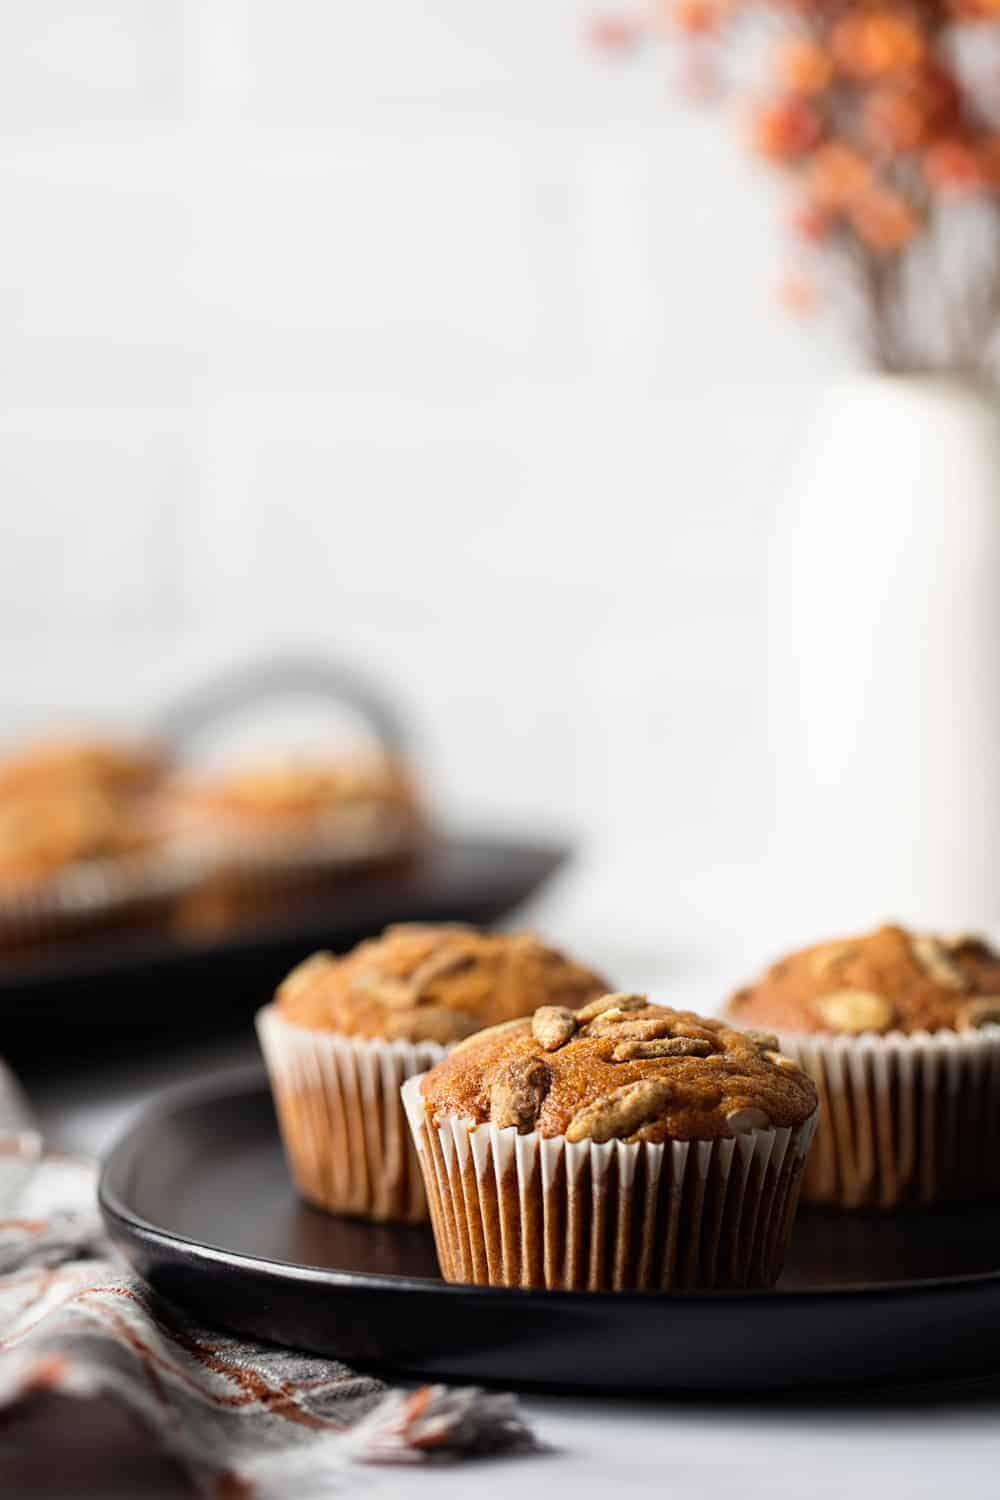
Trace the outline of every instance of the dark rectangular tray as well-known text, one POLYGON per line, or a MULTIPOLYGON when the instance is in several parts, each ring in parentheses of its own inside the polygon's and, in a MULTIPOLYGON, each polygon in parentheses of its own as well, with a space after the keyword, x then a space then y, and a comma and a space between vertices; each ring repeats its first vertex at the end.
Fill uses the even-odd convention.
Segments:
POLYGON ((57 1025, 60 1038, 111 1027, 117 1035, 174 1028, 187 1018, 203 1018, 207 1007, 220 1020, 225 1013, 255 1009, 296 962, 321 947, 341 951, 393 922, 456 920, 485 926, 503 918, 533 895, 569 857, 568 846, 554 842, 532 842, 486 835, 441 838, 411 866, 364 878, 358 885, 276 922, 260 923, 219 941, 198 944, 161 934, 140 934, 92 940, 30 959, 0 963, 0 1031, 5 1052, 12 1052, 44 1035, 49 1043, 57 1025))

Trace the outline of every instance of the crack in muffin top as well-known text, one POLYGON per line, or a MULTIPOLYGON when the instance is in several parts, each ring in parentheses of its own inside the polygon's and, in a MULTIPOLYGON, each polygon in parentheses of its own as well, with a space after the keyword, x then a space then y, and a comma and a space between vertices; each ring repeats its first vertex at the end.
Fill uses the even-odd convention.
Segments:
POLYGON ((965 1031, 1000 1021, 1000 958, 982 938, 968 934, 945 937, 914 933, 898 925, 887 924, 867 935, 812 945, 777 962, 754 984, 735 993, 726 1010, 736 1025, 763 1025, 785 1033, 835 1032, 849 1034, 954 1030, 965 1031))
POLYGON ((574 1013, 549 1005, 536 1010, 532 1017, 495 1027, 467 1039, 422 1079, 421 1090, 432 1126, 452 1117, 517 1129, 521 1135, 536 1129, 542 1137, 565 1136, 568 1141, 624 1141, 711 1140, 765 1127, 800 1127, 818 1107, 815 1087, 800 1067, 778 1051, 776 1036, 741 1031, 724 1022, 650 1003, 645 995, 606 994, 574 1013))
POLYGON ((541 1000, 559 1008, 575 1008, 607 990, 606 981, 530 933, 490 934, 463 925, 397 924, 340 958, 326 952, 313 955, 289 974, 276 992, 276 1005, 286 1021, 306 1028, 386 1040, 435 1041, 446 1046, 490 1026, 530 1014, 541 1000))

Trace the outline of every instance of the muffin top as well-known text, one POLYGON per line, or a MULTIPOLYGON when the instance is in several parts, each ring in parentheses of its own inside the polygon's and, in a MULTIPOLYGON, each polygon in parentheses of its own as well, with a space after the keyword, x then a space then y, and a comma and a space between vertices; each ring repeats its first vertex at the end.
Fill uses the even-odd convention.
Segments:
POLYGON ((147 790, 163 771, 164 753, 153 744, 77 736, 49 738, 26 744, 0 757, 0 796, 36 794, 74 786, 94 787, 109 794, 135 793, 147 790))
POLYGON ((536 1129, 543 1137, 564 1136, 570 1142, 708 1140, 762 1128, 802 1125, 818 1106, 815 1086, 792 1060, 780 1055, 773 1035, 739 1031, 724 1023, 651 1003, 641 994, 605 994, 574 1013, 552 1004, 537 1009, 532 1017, 500 1026, 468 1039, 422 1078, 421 1090, 433 1125, 449 1115, 516 1129, 520 1135, 536 1129))
POLYGON ((150 837, 137 814, 93 785, 64 786, 0 800, 0 881, 36 883, 70 867, 86 862, 132 853, 149 845, 150 837))
POLYGON ((307 824, 331 813, 373 805, 401 811, 411 810, 417 801, 408 772, 399 762, 385 755, 347 755, 320 760, 290 757, 219 772, 177 777, 170 792, 187 811, 265 827, 307 824))
POLYGON ((757 983, 734 994, 727 1011, 737 1025, 759 1025, 790 1033, 838 1032, 851 1034, 972 1029, 990 1023, 1000 1023, 1000 959, 981 938, 966 934, 948 938, 914 934, 897 925, 885 925, 868 935, 824 943, 801 950, 774 964, 757 983))
POLYGON ((466 926, 403 924, 389 927, 380 937, 366 941, 342 958, 319 952, 294 969, 277 990, 276 1005, 289 1023, 363 1037, 453 1043, 482 1028, 529 1014, 540 1002, 576 1008, 607 988, 602 979, 529 933, 488 934, 466 926))

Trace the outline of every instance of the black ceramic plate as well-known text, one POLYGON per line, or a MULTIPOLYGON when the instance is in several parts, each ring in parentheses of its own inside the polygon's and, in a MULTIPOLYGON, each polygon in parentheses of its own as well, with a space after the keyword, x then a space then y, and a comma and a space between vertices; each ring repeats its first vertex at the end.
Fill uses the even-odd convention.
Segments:
POLYGON ((237 1332, 344 1358, 358 1365, 425 1377, 584 1388, 757 1391, 764 1388, 978 1373, 1000 1368, 1000 1205, 888 1216, 801 1213, 783 1278, 774 1292, 695 1294, 584 1294, 449 1286, 438 1277, 430 1231, 336 1219, 300 1204, 289 1185, 265 1080, 258 1070, 173 1092, 152 1108, 113 1149, 102 1173, 101 1204, 110 1233, 154 1290, 237 1332))
POLYGON ((496 921, 529 898, 567 860, 567 846, 485 836, 439 838, 413 865, 359 879, 353 888, 303 908, 294 917, 257 925, 224 940, 194 946, 163 935, 97 940, 29 961, 0 963, 0 1023, 6 1051, 20 1041, 32 1047, 40 1029, 58 1020, 60 1034, 79 1025, 91 1037, 97 1028, 114 1028, 116 1040, 130 1024, 150 1033, 159 1018, 172 1028, 186 1016, 204 1019, 207 996, 214 1011, 253 1009, 301 957, 319 948, 345 949, 391 922, 405 920, 463 920, 484 925, 496 921))

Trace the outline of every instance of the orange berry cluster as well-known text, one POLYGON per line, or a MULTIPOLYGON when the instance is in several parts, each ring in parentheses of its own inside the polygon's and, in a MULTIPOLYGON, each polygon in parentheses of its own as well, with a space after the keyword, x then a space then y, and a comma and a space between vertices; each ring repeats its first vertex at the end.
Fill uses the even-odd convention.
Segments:
POLYGON ((981 118, 959 76, 945 43, 956 26, 1000 15, 1000 0, 961 0, 960 5, 911 7, 881 3, 815 7, 801 1, 787 12, 789 34, 778 41, 774 70, 779 98, 756 109, 751 136, 758 152, 795 175, 801 186, 801 203, 793 222, 803 237, 816 243, 838 229, 854 235, 869 251, 890 256, 899 253, 919 234, 937 196, 1000 193, 1000 134, 981 118))
MULTIPOLYGON (((679 30, 687 40, 689 64, 701 95, 720 93, 726 60, 767 13, 764 97, 750 112, 750 143, 756 152, 785 173, 795 194, 791 226, 800 245, 845 252, 849 265, 869 267, 868 286, 887 285, 894 265, 940 216, 942 205, 963 198, 989 203, 997 228, 997 260, 1000 269, 1000 0, 646 0, 646 22, 631 21, 630 41, 679 30)), ((797 270, 784 285, 783 300, 801 312, 815 300, 807 278, 797 270)))
MULTIPOLYGON (((706 48, 721 46, 749 12, 766 7, 777 24, 772 83, 776 96, 753 110, 750 139, 757 152, 795 177, 800 195, 792 223, 802 239, 817 244, 836 232, 846 233, 875 255, 890 257, 900 253, 920 234, 937 199, 951 195, 1000 195, 1000 136, 958 73, 952 41, 963 27, 988 22, 1000 27, 1000 0, 653 0, 653 29, 679 28, 698 51, 704 76, 706 48)), ((995 117, 1000 116, 1000 68, 993 73, 995 117)))

